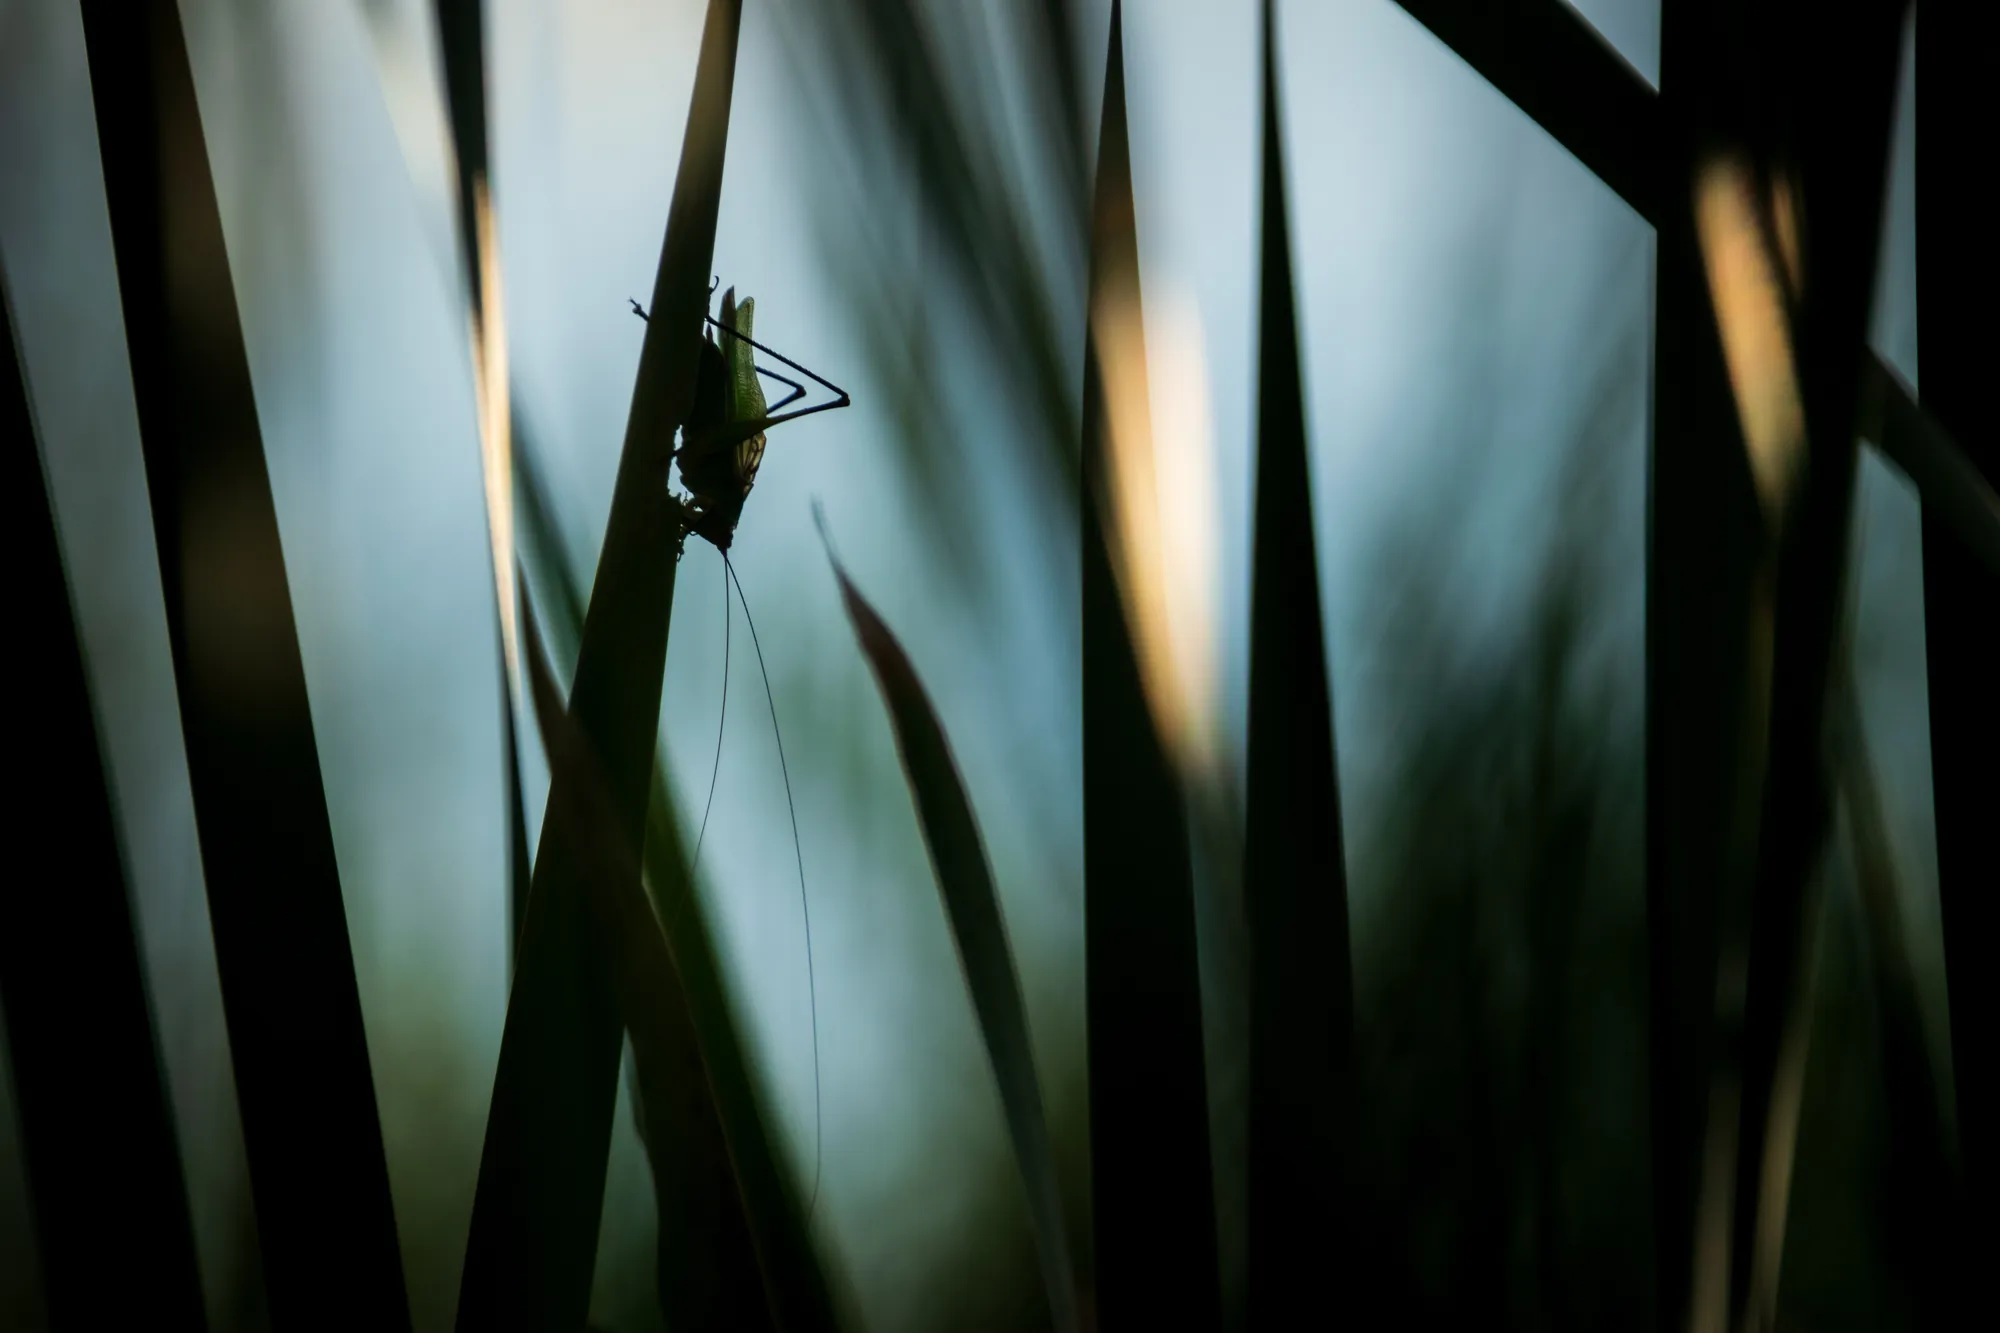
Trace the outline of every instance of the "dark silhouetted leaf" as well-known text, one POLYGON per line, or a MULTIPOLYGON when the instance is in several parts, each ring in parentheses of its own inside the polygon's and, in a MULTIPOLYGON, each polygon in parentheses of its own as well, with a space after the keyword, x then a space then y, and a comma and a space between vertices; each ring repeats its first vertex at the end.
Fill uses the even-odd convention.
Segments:
MULTIPOLYGON (((642 864, 644 880, 679 973, 681 993, 697 1035, 708 1080, 702 1087, 714 1098, 770 1292, 782 1326, 795 1330, 830 1329, 837 1326, 827 1281, 814 1251, 792 1175, 785 1169, 753 1081, 737 1022, 726 994, 708 924, 690 888, 686 846, 672 801, 664 754, 656 755, 649 793, 642 864)), ((573 663, 584 623, 584 600, 562 554, 564 546, 535 453, 517 414, 514 460, 524 535, 523 553, 543 572, 537 582, 556 609, 548 629, 562 658, 573 663)), ((674 1107, 696 1114, 682 1097, 659 1107, 641 1091, 642 1115, 652 1122, 644 1134, 650 1156, 655 1139, 666 1146, 686 1139, 663 1119, 674 1107)), ((661 1218, 676 1216, 662 1205, 661 1218)))
MULTIPOLYGON (((2000 981, 1984 952, 2000 932, 2000 842, 1992 834, 2000 797, 2000 637, 1993 633, 1995 607, 2000 605, 2000 574, 1982 568, 1927 503, 1923 517, 1924 614, 1938 869, 1956 1116, 1967 1198, 1975 1203, 1963 1222, 1976 1249, 1990 1241, 1995 1227, 1984 1204, 2000 1186, 2000 981)), ((1924 408, 1956 439, 1989 486, 2000 489, 2000 434, 1993 411, 1993 295, 2000 266, 1982 193, 1991 141, 1991 48, 1978 25, 1985 15, 1975 6, 1928 5, 1914 24, 1916 301, 1924 408)))
POLYGON ((24 364, 18 352, 4 276, 0 274, 0 449, 4 449, 6 526, 17 542, 13 692, 35 743, 22 746, 11 823, 17 850, 44 842, 39 868, 17 867, 0 893, 0 993, 47 1307, 56 1330, 131 1326, 144 1320, 195 1331, 207 1324, 182 1167, 158 1057, 140 951, 81 649, 40 460, 24 364), (119 1280, 106 1281, 104 1254, 119 1255, 119 1280))
POLYGON ((225 242, 177 5, 170 0, 135 5, 86 0, 81 12, 195 816, 272 1319, 279 1328, 408 1329, 409 1313, 375 1094, 294 616, 225 242))
POLYGON ((1060 1194, 1019 981, 983 843, 944 731, 913 666, 893 634, 847 576, 827 541, 828 554, 859 644, 882 690, 976 1015, 998 1081, 1007 1124, 1028 1199, 1030 1218, 1056 1329, 1072 1333, 1079 1327, 1077 1295, 1060 1194))
POLYGON ((1290 252, 1272 3, 1264 0, 1262 261, 1258 355, 1258 422, 1251 622, 1244 888, 1252 930, 1247 1293, 1251 1328, 1278 1328, 1322 1296, 1327 1283, 1354 1290, 1337 1276, 1352 1249, 1342 1233, 1350 1205, 1338 1165, 1352 1091, 1353 1011, 1345 864, 1317 562, 1290 252))
POLYGON ((754 1329, 771 1325, 750 1233, 677 969, 640 886, 640 858, 613 813, 610 792, 591 747, 568 712, 549 668, 530 602, 524 597, 522 619, 531 696, 552 771, 550 819, 560 813, 574 832, 573 882, 591 922, 591 941, 608 966, 619 1010, 631 1037, 648 1122, 646 1128, 659 1212, 658 1277, 661 1307, 671 1327, 754 1329))
POLYGON ((1086 974, 1096 1272, 1095 1306, 1103 1327, 1213 1329, 1220 1321, 1220 1294, 1187 812, 1180 777, 1155 727, 1106 537, 1113 493, 1106 388, 1096 344, 1098 311, 1111 302, 1127 311, 1126 328, 1139 330, 1139 272, 1124 92, 1121 11, 1114 1, 1106 67, 1091 246, 1092 331, 1086 340, 1082 459, 1083 726, 1086 974))
MULTIPOLYGON (((577 807, 556 789, 542 832, 492 1100, 462 1283, 458 1326, 469 1333, 493 1327, 575 1327, 587 1311, 621 1048, 619 1014, 591 944, 575 879, 590 852, 569 820, 577 807)), ((603 546, 581 639, 570 710, 603 773, 610 816, 627 846, 642 847, 675 575, 682 537, 679 513, 667 496, 673 437, 691 407, 719 202, 740 19, 739 0, 710 0, 678 172, 603 546)))

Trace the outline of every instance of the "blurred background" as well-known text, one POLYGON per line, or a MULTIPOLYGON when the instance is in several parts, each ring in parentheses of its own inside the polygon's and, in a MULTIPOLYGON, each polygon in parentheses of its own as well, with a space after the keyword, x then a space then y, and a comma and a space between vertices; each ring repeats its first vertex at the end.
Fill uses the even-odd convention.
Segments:
MULTIPOLYGON (((783 1140, 799 1173, 824 1170, 812 1224, 863 1326, 876 1329, 1035 1327, 1048 1319, 986 1053, 980 1041, 879 695, 853 642, 811 520, 816 499, 852 574, 896 628, 948 727, 998 878, 1067 1190, 1087 1193, 1076 485, 1071 450, 1081 378, 1050 381, 1036 362, 1081 366, 1085 289, 1079 186, 1094 155, 1109 1, 1077 4, 1068 80, 1029 5, 922 0, 746 4, 714 270, 756 303, 760 339, 850 389, 855 406, 773 431, 732 552, 760 632, 787 759, 811 906, 822 1124, 816 1127, 806 940, 771 721, 739 623, 698 889, 783 1140), (951 173, 906 128, 945 105, 956 137, 951 173), (929 36, 919 62, 867 14, 913 13, 929 36)), ((1654 243, 1651 228, 1589 172, 1389 0, 1278 4, 1284 131, 1322 592, 1347 838, 1360 1039, 1385 1260, 1437 1315, 1482 1311, 1509 1328, 1631 1326, 1646 1306, 1645 953, 1643 899, 1646 465, 1654 243)), ((426 0, 181 0, 304 653, 416 1327, 449 1328, 508 992, 505 767, 493 581, 435 29, 426 0)), ((81 24, 62 0, 0 0, 0 239, 135 898, 206 1292, 218 1328, 266 1321, 112 260, 81 24)), ((489 5, 486 68, 516 448, 545 482, 562 549, 529 553, 587 584, 602 535, 690 95, 700 0, 507 0, 489 5)), ((1196 785, 1226 811, 1241 787, 1248 628, 1257 248, 1258 8, 1250 0, 1139 0, 1125 33, 1147 351, 1178 667, 1196 785)), ((1801 1146, 1786 1301, 1805 1325, 1880 1329, 1901 1316, 1870 1218, 1880 1131, 1844 851, 1836 851, 1801 1146)), ((1850 617, 1867 738, 1886 805, 1905 923, 1939 1067, 1946 1065, 1915 491, 1864 452, 1850 617)), ((1244 934, 1224 844, 1196 848, 1225 1294, 1241 1290, 1244 934)), ((680 570, 662 708, 667 763, 683 821, 699 818, 718 741, 724 576, 710 548, 692 542, 680 570)), ((653 1189, 622 1092, 596 1269, 593 1321, 607 1330, 653 1329, 653 1189)), ((1916 383, 1912 152, 1907 58, 1896 130, 1873 342, 1916 383)), ((0 1079, 0 1328, 40 1327, 33 1251, 7 1084, 0 1079)), ((1577 6, 1649 82, 1658 76, 1657 0, 1592 0, 1577 6)), ((541 753, 523 746, 531 845, 547 791, 541 753)))

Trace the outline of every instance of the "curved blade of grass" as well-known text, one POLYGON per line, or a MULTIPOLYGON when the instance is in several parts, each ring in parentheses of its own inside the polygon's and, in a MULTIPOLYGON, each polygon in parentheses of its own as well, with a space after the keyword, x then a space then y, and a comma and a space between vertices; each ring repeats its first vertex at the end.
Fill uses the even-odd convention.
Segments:
MULTIPOLYGON (((536 863, 494 1088, 461 1288, 458 1328, 580 1326, 588 1306, 621 1048, 619 1014, 586 928, 578 879, 590 854, 573 799, 554 789, 536 863)), ((673 436, 691 406, 720 193, 740 17, 739 0, 710 0, 678 172, 603 546, 581 639, 570 710, 603 772, 609 811, 627 845, 642 847, 675 575, 683 532, 667 491, 673 436)))
POLYGON ((478 371, 482 466, 487 474, 489 542, 493 548, 502 669, 503 755, 506 772, 509 875, 510 943, 518 941, 531 882, 514 703, 517 682, 511 620, 512 593, 506 574, 515 567, 511 537, 508 390, 498 253, 490 252, 494 219, 489 184, 483 0, 434 0, 456 172, 459 236, 472 324, 472 351, 478 371))
MULTIPOLYGON (((1141 328, 1137 245, 1124 92, 1121 9, 1113 3, 1093 212, 1091 260, 1091 326, 1086 336, 1081 514, 1086 976, 1097 1309, 1105 1327, 1215 1328, 1220 1321, 1220 1285, 1187 810, 1180 780, 1149 705, 1107 535, 1115 492, 1105 374, 1098 351, 1100 311, 1114 309, 1130 337, 1141 328)), ((1128 368, 1140 383, 1130 391, 1143 403, 1143 348, 1132 348, 1128 368)))
POLYGON ((653 1166, 660 1218, 658 1279, 663 1313, 672 1328, 759 1328, 772 1327, 750 1233, 674 960, 640 888, 640 860, 613 812, 610 791, 589 743, 564 706, 548 664, 529 599, 523 596, 522 616, 532 701, 552 770, 552 801, 562 801, 563 816, 579 834, 575 879, 632 1042, 648 1120, 646 1135, 653 1166))
POLYGON ((1062 1333, 1076 1333, 1079 1307, 1060 1194, 1019 981, 982 840, 944 730, 914 668, 893 633, 850 580, 833 551, 821 517, 821 535, 859 645, 870 663, 888 710, 966 982, 996 1076, 1011 1139, 1028 1198, 1030 1218, 1055 1326, 1062 1333))
MULTIPOLYGON (((642 865, 646 887, 680 975, 681 993, 697 1035, 711 1093, 728 1144, 779 1324, 789 1330, 829 1330, 838 1326, 827 1280, 813 1248, 793 1176, 784 1168, 752 1076, 735 1016, 728 1001, 708 924, 691 889, 685 839, 672 800, 663 751, 656 753, 647 809, 642 865)), ((553 614, 547 628, 559 655, 573 663, 582 634, 585 601, 565 561, 550 497, 527 435, 519 434, 513 458, 523 524, 524 554, 538 562, 553 614)), ((684 1137, 662 1128, 661 1110, 642 1088, 648 1153, 684 1137)))
POLYGON ((164 0, 136 5, 87 0, 81 8, 105 185, 194 809, 272 1318, 277 1327, 408 1329, 410 1319, 377 1106, 293 608, 223 231, 177 4, 164 0))
POLYGON ((0 995, 47 1307, 57 1330, 127 1326, 140 1314, 167 1326, 199 1331, 207 1325, 183 1170, 161 1070, 133 914, 82 652, 36 438, 24 364, 18 355, 4 274, 0 274, 0 445, 4 445, 6 527, 18 540, 14 582, 19 642, 12 691, 39 742, 11 801, 16 846, 25 847, 61 830, 40 873, 17 868, 0 894, 0 995), (101 1266, 106 1253, 119 1255, 120 1281, 106 1281, 101 1266))
POLYGON ((1350 1250, 1340 1234, 1347 1204, 1339 1169, 1340 1134, 1352 1079, 1353 1012, 1346 881, 1330 690, 1324 644, 1291 267, 1272 3, 1264 0, 1262 260, 1258 365, 1258 436, 1250 640, 1244 887, 1252 930, 1247 1297, 1251 1328, 1277 1327, 1311 1303, 1350 1250))

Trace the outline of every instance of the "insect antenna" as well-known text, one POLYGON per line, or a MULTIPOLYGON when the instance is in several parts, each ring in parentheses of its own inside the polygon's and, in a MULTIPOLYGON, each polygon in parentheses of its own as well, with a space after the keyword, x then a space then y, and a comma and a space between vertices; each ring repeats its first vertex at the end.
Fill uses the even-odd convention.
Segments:
POLYGON ((723 739, 723 731, 726 715, 729 674, 731 619, 730 573, 725 564, 722 583, 725 609, 725 633, 722 692, 718 723, 718 736, 709 789, 695 849, 689 872, 690 884, 698 867, 706 829, 715 796, 723 739))
POLYGON ((814 1065, 815 1143, 813 1183, 805 1216, 808 1223, 813 1215, 820 1187, 822 1160, 821 1076, 816 993, 809 905, 795 810, 775 709, 775 703, 754 623, 740 580, 727 553, 723 551, 722 556, 727 577, 735 586, 738 599, 744 609, 766 694, 774 731, 792 827, 799 878, 807 955, 814 1065))

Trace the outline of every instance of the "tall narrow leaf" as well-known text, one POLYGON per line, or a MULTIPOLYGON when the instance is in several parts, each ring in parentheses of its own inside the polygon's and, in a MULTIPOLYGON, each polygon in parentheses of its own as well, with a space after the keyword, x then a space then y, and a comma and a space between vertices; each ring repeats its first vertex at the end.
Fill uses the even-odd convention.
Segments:
POLYGON ((1824 754, 1824 731, 1854 489, 1857 419, 1880 237, 1905 0, 1871 0, 1801 51, 1797 33, 1807 14, 1777 5, 1753 38, 1758 93, 1790 120, 1763 125, 1752 141, 1779 172, 1795 173, 1804 218, 1802 281, 1792 322, 1809 455, 1796 499, 1783 512, 1776 576, 1769 720, 1769 759, 1760 818, 1742 1037, 1742 1101, 1736 1136, 1736 1200, 1730 1280, 1732 1318, 1775 1317, 1775 1309, 1751 1310, 1757 1266, 1775 1271, 1783 1240, 1764 1220, 1784 1213, 1764 1182, 1778 1178, 1767 1161, 1772 1101, 1785 1019, 1796 985, 1806 890, 1827 844, 1831 790, 1824 754))
POLYGON ((4 276, 0 277, 0 463, 6 470, 0 496, 17 547, 13 696, 38 743, 22 749, 10 827, 19 864, 0 893, 0 988, 46 1301, 57 1330, 129 1326, 140 1318, 193 1331, 206 1325, 181 1161, 159 1063, 134 919, 81 650, 37 444, 24 363, 19 356, 4 276), (120 1281, 106 1281, 101 1265, 106 1253, 119 1255, 120 1281))
MULTIPOLYGON (((771 1296, 782 1326, 794 1330, 830 1329, 837 1326, 827 1282, 814 1251, 794 1177, 784 1165, 752 1077, 706 921, 692 891, 681 825, 674 808, 663 754, 656 754, 648 800, 643 860, 644 879, 679 974, 681 991, 697 1035, 708 1082, 703 1086, 714 1098, 771 1296)), ((523 523, 524 555, 538 562, 554 615, 548 626, 566 660, 573 661, 583 631, 584 599, 561 555, 563 546, 536 457, 525 438, 513 454, 523 523)), ((685 1099, 646 1100, 648 1155, 699 1150, 680 1146, 688 1137, 663 1124, 660 1117, 676 1108, 697 1117, 700 1109, 685 1099)), ((670 1210, 662 1199, 663 1241, 672 1230, 676 1215, 688 1218, 686 1225, 701 1225, 698 1209, 670 1210)))
POLYGON ((409 1316, 377 1109, 293 611, 224 238, 175 0, 127 4, 85 0, 81 11, 195 815, 272 1317, 277 1327, 407 1329, 409 1316))
MULTIPOLYGON (((1924 607, 1940 902, 1944 939, 1957 1122, 1968 1198, 1980 1206, 2000 1187, 2000 1045, 1993 1015, 2000 1014, 2000 971, 1986 962, 1985 951, 2000 932, 2000 845, 1992 835, 1993 813, 2000 803, 2000 637, 1993 634, 1993 608, 2000 605, 2000 573, 1981 569, 1927 501, 1923 518, 1924 607)), ((2000 488, 2000 425, 1996 425, 1991 356, 1996 257, 1979 188, 1990 147, 1990 46, 1980 37, 1976 7, 1927 4, 1915 22, 1917 314, 1924 405, 1957 440, 1990 487, 2000 488)), ((1994 1235, 1994 1224, 1982 1205, 1966 1214, 1967 1229, 1980 1241, 1994 1235)))
POLYGON ((1741 785, 1753 586, 1763 538, 1739 426, 1729 389, 1687 193, 1700 145, 1720 132, 1719 87, 1726 62, 1721 0, 1662 0, 1660 113, 1684 130, 1661 165, 1663 204, 1657 216, 1646 605, 1646 795, 1649 1103, 1654 1304, 1660 1330, 1688 1327, 1712 1060, 1718 941, 1728 884, 1741 880, 1733 838, 1741 785))
POLYGON ((523 601, 531 696, 553 774, 551 790, 576 838, 573 891, 578 893, 632 1039, 647 1117, 647 1141, 663 1144, 653 1161, 660 1214, 658 1282, 662 1309, 672 1327, 768 1328, 770 1321, 753 1245, 674 962, 641 890, 639 855, 613 814, 610 793, 594 754, 561 701, 529 604, 523 601))
POLYGON ((1005 1116, 1028 1199, 1030 1218, 1056 1329, 1071 1333, 1079 1328, 1077 1295, 1061 1200, 1019 982, 982 839, 944 730, 913 666, 894 635, 846 575, 829 545, 829 557, 859 644, 883 693, 969 992, 998 1082, 1005 1116))
MULTIPOLYGON (((587 1311, 621 1047, 620 1014, 586 930, 577 882, 589 850, 574 820, 575 802, 553 790, 521 938, 477 1190, 461 1294, 459 1327, 468 1331, 493 1327, 575 1327, 587 1311)), ((720 193, 740 17, 739 0, 710 0, 678 172, 603 547, 581 639, 570 712, 602 768, 611 816, 629 845, 642 846, 675 575, 682 534, 667 493, 673 436, 691 406, 720 193)))
MULTIPOLYGON (((1109 314, 1127 338, 1140 337, 1138 257, 1124 91, 1121 8, 1113 0, 1093 213, 1083 415, 1082 605, 1086 964, 1097 1309, 1104 1328, 1215 1328, 1220 1318, 1216 1233, 1187 816, 1181 782, 1150 711, 1107 533, 1116 530, 1110 410, 1101 346, 1109 314)), ((1144 400, 1143 349, 1135 344, 1119 352, 1138 384, 1118 386, 1144 400)))
POLYGON ((1252 929, 1247 1292, 1251 1328, 1280 1328, 1319 1299, 1348 1250, 1340 1226, 1347 1204, 1337 1165, 1352 1068, 1353 1010, 1343 841, 1324 644, 1289 242, 1273 9, 1264 2, 1262 264, 1258 350, 1258 431, 1251 622, 1244 886, 1252 929))
POLYGON ((510 941, 517 940, 526 908, 530 870, 514 708, 518 685, 512 611, 514 605, 511 480, 511 408, 496 217, 491 190, 486 96, 484 0, 434 0, 456 174, 457 220, 471 322, 471 349, 475 364, 482 465, 486 482, 489 536, 494 565, 502 667, 503 759, 506 766, 510 941))

